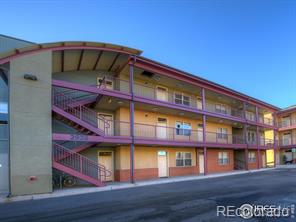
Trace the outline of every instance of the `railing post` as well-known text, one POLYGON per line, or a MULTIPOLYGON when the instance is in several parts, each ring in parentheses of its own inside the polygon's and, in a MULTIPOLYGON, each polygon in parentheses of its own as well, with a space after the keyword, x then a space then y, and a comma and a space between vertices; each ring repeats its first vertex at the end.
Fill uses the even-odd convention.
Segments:
POLYGON ((256 131, 257 145, 257 158, 258 156, 257 161, 257 167, 259 170, 260 166, 260 161, 261 163, 260 159, 261 157, 260 146, 260 141, 259 132, 259 128, 260 127, 256 126, 256 131))
POLYGON ((134 64, 136 59, 135 56, 131 56, 133 57, 130 57, 129 68, 129 76, 130 86, 129 84, 131 97, 130 106, 130 132, 132 140, 131 144, 130 145, 130 182, 133 183, 135 182, 134 177, 134 148, 135 150, 134 143, 134 64))
POLYGON ((259 117, 259 113, 258 106, 255 106, 256 120, 257 124, 258 123, 260 122, 259 117))
POLYGON ((203 125, 203 143, 206 143, 206 115, 203 114, 203 119, 202 117, 203 125))
POLYGON ((202 110, 205 111, 206 109, 205 93, 205 89, 203 88, 201 89, 202 103, 202 110))

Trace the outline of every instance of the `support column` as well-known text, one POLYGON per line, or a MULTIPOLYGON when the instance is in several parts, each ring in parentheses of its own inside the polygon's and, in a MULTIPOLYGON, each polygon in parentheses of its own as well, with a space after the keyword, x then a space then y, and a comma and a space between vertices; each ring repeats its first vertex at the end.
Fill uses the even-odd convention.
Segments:
POLYGON ((261 163, 260 159, 261 157, 260 148, 260 139, 259 132, 259 128, 260 127, 256 126, 256 130, 257 144, 257 167, 259 170, 260 166, 260 161, 261 163))
MULTIPOLYGON (((245 150, 245 169, 248 170, 248 146, 247 144, 247 148, 245 150)), ((247 140, 247 135, 246 124, 244 124, 243 129, 243 137, 244 143, 248 144, 246 142, 247 140)))
MULTIPOLYGON (((276 141, 277 132, 275 128, 273 132, 274 134, 273 140, 274 144, 273 142, 274 154, 274 167, 276 167, 276 161, 277 157, 276 159, 277 153, 277 139, 276 141)), ((274 113, 273 114, 273 125, 276 126, 277 124, 276 117, 274 113)))
POLYGON ((255 106, 256 120, 257 124, 259 121, 259 113, 258 108, 259 107, 255 106))
POLYGON ((206 109, 205 93, 205 89, 203 87, 201 92, 202 96, 202 110, 205 111, 206 109))
POLYGON ((130 93, 132 98, 130 102, 130 133, 132 140, 131 144, 130 145, 130 182, 133 183, 135 182, 134 175, 134 57, 129 64, 130 71, 129 69, 130 75, 129 74, 130 89, 130 93))
MULTIPOLYGON (((208 147, 204 146, 203 150, 204 156, 204 173, 206 176, 208 172, 207 165, 207 148, 208 147)), ((203 143, 205 144, 206 142, 206 115, 203 115, 203 143)))

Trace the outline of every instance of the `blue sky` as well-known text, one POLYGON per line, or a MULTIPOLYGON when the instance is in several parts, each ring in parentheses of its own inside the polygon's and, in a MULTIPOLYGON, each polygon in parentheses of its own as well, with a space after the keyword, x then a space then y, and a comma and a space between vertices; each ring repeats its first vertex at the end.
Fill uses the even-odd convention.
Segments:
POLYGON ((127 1, 63 0, 2 0, 0 17, 1 21, 1 33, 37 42, 49 42, 65 40, 79 40, 107 42, 124 45, 144 50, 143 56, 147 57, 202 77, 280 107, 286 107, 296 103, 296 1, 281 0, 245 0, 205 1, 189 0, 179 1, 167 0, 127 1))

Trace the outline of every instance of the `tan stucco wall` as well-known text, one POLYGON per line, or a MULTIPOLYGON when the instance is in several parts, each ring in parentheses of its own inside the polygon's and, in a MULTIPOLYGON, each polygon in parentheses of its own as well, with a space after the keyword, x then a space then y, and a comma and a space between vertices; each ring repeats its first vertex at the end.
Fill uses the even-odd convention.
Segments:
POLYGON ((51 52, 41 52, 36 54, 19 57, 11 61, 10 68, 10 150, 11 154, 10 158, 11 162, 11 187, 12 195, 18 195, 38 193, 46 193, 52 191, 52 163, 51 159, 52 143, 51 114, 51 86, 52 66, 51 61, 52 57, 51 52), (30 81, 23 78, 24 74, 31 74, 37 77, 39 81, 30 81), (30 176, 37 176, 36 180, 32 181, 28 180, 30 176))

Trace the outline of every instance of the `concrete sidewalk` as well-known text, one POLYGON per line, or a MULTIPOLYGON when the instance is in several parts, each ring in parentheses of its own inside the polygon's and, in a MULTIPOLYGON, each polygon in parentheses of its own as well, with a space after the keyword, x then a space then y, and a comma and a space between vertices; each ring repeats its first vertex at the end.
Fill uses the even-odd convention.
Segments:
POLYGON ((31 200, 35 200, 47 198, 61 197, 75 195, 90 193, 107 191, 123 189, 139 187, 146 186, 171 183, 186 181, 197 180, 230 176, 234 175, 247 174, 276 169, 274 168, 265 168, 263 169, 244 171, 235 171, 226 173, 212 174, 208 175, 188 176, 168 178, 163 178, 155 180, 139 181, 133 184, 129 183, 111 183, 104 187, 86 187, 68 188, 57 190, 51 193, 46 194, 42 194, 28 195, 12 197, 8 198, 4 196, 0 196, 0 203, 7 203, 17 201, 31 200))

